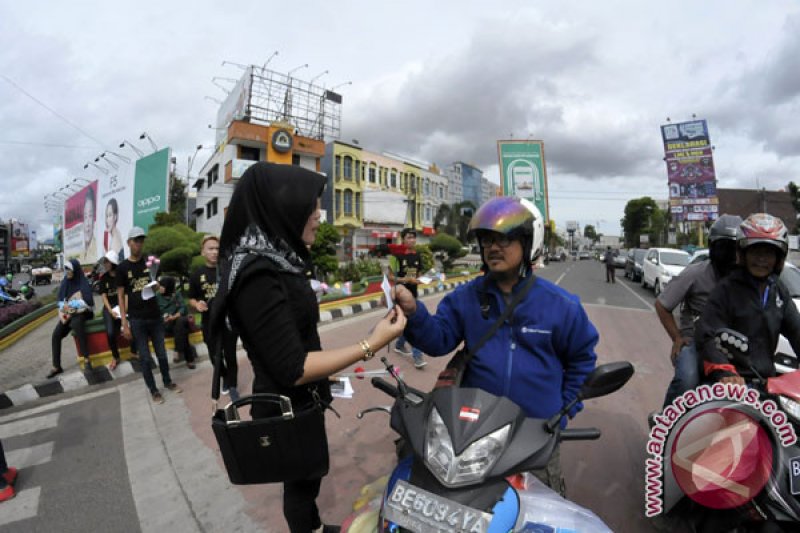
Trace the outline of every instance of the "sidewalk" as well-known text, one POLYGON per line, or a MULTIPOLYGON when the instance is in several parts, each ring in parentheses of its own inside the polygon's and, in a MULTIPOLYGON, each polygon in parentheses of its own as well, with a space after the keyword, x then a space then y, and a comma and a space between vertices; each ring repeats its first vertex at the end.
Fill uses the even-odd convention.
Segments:
MULTIPOLYGON (((104 367, 95 369, 89 382, 81 371, 77 361, 77 349, 71 335, 62 340, 62 366, 64 373, 49 381, 45 377, 52 367, 51 356, 51 335, 56 325, 57 317, 53 317, 4 350, 0 351, 0 411, 34 401, 46 396, 55 396, 61 393, 89 387, 93 384, 123 378, 138 371, 138 366, 123 362, 113 373, 104 367)), ((383 294, 378 294, 347 299, 335 304, 322 304, 320 314, 320 323, 326 323, 375 309, 380 306, 380 298, 383 294)), ((419 298, 439 292, 450 290, 466 282, 463 278, 437 287, 427 287, 420 290, 419 298)), ((197 345, 198 351, 205 352, 205 345, 197 345)), ((95 309, 99 305, 96 296, 95 309)))

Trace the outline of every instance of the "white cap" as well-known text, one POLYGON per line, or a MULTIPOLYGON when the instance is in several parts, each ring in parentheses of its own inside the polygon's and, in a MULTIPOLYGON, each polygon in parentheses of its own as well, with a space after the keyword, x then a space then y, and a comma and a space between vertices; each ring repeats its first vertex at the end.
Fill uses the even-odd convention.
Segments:
POLYGON ((115 265, 119 265, 119 259, 118 254, 115 250, 110 250, 104 255, 104 259, 108 260, 110 262, 115 265))

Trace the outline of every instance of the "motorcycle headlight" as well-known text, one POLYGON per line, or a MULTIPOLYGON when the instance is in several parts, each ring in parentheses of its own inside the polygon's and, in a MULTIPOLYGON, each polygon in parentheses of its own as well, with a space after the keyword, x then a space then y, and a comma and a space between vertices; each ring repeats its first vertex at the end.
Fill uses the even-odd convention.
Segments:
POLYGON ((472 443, 458 457, 454 454, 451 437, 448 430, 435 406, 431 411, 427 426, 425 444, 425 461, 428 468, 445 486, 452 487, 482 481, 501 454, 506 444, 510 431, 509 424, 472 443))
POLYGON ((800 423, 800 403, 797 402, 787 397, 783 396, 779 396, 780 403, 783 410, 787 412, 794 421, 800 423))

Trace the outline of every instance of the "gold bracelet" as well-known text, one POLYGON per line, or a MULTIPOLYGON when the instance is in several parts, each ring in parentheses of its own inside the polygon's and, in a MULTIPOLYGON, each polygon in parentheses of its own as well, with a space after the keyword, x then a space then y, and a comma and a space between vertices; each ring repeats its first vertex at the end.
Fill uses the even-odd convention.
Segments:
POLYGON ((362 360, 367 361, 373 358, 375 354, 371 348, 367 340, 360 340, 359 344, 363 352, 362 360))

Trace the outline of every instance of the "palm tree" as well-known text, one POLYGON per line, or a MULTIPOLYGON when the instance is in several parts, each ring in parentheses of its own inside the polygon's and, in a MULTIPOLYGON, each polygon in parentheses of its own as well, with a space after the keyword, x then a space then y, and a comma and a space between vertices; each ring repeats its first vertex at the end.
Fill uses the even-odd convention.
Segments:
POLYGON ((475 205, 470 201, 463 201, 453 205, 445 204, 441 204, 438 209, 434 221, 434 229, 438 232, 443 232, 457 238, 465 245, 468 240, 467 233, 472 216, 476 209, 475 205))

